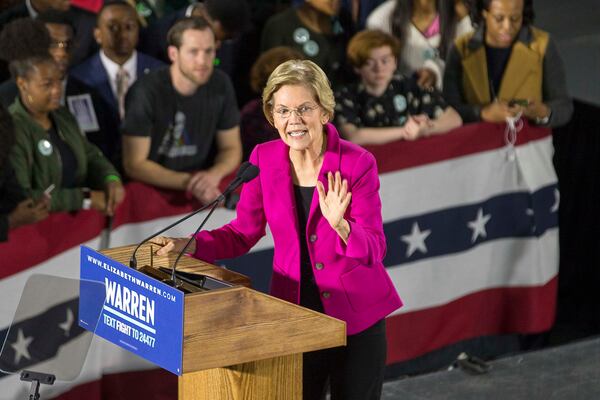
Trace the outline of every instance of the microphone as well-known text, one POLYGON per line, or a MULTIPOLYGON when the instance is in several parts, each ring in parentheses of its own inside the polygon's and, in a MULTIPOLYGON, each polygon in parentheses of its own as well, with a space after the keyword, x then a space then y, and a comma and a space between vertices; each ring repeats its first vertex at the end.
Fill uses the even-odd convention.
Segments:
POLYGON ((139 248, 145 243, 154 237, 166 231, 190 218, 200 212, 223 200, 227 195, 238 187, 241 183, 241 176, 248 168, 252 164, 246 161, 239 168, 234 179, 228 186, 223 193, 214 200, 198 209, 192 212, 159 231, 154 233, 141 241, 136 247, 133 252, 129 262, 130 268, 137 269, 137 263, 136 254, 139 248))
POLYGON ((240 166, 236 174, 236 176, 230 183, 223 192, 216 200, 221 201, 225 200, 227 196, 233 192, 242 183, 242 176, 245 172, 252 164, 248 161, 244 161, 240 166))
POLYGON ((176 267, 180 259, 190 244, 195 238, 196 234, 200 231, 212 214, 221 200, 223 200, 227 194, 232 192, 242 184, 250 181, 257 177, 259 173, 259 168, 251 163, 247 162, 240 167, 238 172, 239 178, 234 179, 221 196, 218 197, 214 202, 210 211, 192 235, 178 255, 172 267, 171 274, 171 279, 173 287, 177 287, 176 274, 176 267))

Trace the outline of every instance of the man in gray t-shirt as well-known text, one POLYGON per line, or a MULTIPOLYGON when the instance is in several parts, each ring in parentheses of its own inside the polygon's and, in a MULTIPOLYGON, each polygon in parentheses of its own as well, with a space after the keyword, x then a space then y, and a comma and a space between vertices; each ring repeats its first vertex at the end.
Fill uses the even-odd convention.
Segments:
POLYGON ((232 172, 241 161, 241 144, 239 132, 239 114, 232 85, 225 73, 213 69, 216 46, 214 33, 206 21, 200 18, 186 18, 176 23, 168 33, 170 67, 151 72, 136 82, 128 92, 126 102, 126 113, 121 128, 123 136, 123 164, 126 173, 133 179, 164 188, 186 190, 203 202, 208 202, 220 194, 218 187, 222 178, 232 172))

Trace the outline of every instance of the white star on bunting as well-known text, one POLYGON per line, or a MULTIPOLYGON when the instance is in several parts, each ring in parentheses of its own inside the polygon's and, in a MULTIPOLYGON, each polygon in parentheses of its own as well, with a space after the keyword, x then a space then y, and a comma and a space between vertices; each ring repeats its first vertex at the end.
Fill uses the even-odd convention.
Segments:
POLYGON ((11 344, 11 346, 15 352, 15 365, 18 365, 22 357, 26 357, 29 361, 31 358, 28 349, 29 344, 33 341, 33 337, 25 337, 23 333, 22 329, 19 329, 17 335, 17 341, 11 344))
POLYGON ((413 222, 412 229, 410 234, 401 236, 401 240, 408 245, 406 253, 407 258, 411 256, 414 252, 418 250, 424 254, 428 253, 427 252, 427 248, 425 243, 425 239, 431 234, 431 230, 427 230, 421 231, 419 227, 417 222, 413 222))
POLYGON ((476 219, 467 223, 468 227, 473 230, 471 241, 473 244, 477 239, 479 237, 486 238, 487 236, 486 226, 487 222, 491 219, 491 215, 489 214, 484 215, 481 207, 478 210, 476 219))

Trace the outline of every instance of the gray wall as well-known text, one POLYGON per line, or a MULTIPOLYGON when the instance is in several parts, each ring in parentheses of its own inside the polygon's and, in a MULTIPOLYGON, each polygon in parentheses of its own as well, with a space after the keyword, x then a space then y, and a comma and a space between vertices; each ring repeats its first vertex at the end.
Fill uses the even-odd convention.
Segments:
POLYGON ((558 46, 566 68, 568 86, 571 96, 580 100, 600 105, 600 0, 534 0, 534 8, 536 12, 536 18, 535 25, 551 33, 558 46))

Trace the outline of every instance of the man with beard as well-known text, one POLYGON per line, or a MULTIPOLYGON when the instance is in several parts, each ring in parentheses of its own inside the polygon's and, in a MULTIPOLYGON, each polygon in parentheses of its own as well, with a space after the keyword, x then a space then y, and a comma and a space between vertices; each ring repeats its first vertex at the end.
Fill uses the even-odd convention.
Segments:
POLYGON ((185 190, 201 201, 206 203, 220 194, 219 187, 220 181, 235 169, 241 160, 241 143, 239 133, 239 114, 231 81, 223 71, 213 69, 217 42, 211 26, 204 18, 184 18, 175 24, 168 33, 170 67, 151 72, 136 82, 127 95, 126 114, 121 128, 123 136, 123 163, 125 171, 130 178, 163 188, 185 190))
POLYGON ((108 115, 102 117, 109 120, 111 129, 106 132, 107 138, 107 143, 111 143, 110 150, 112 160, 116 162, 121 152, 121 139, 118 130, 121 120, 124 115, 125 96, 128 90, 137 78, 153 69, 163 66, 162 62, 135 50, 139 35, 139 25, 135 9, 125 1, 106 1, 98 15, 94 36, 100 48, 99 52, 71 70, 71 75, 96 91, 101 99, 103 109, 107 110, 108 115))

